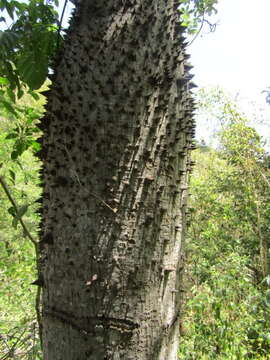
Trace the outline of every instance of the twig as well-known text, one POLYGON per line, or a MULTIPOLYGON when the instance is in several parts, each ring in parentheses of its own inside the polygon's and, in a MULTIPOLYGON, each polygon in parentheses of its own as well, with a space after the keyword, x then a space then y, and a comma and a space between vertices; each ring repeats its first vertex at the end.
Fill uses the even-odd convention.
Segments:
MULTIPOLYGON (((8 349, 7 353, 3 355, 4 356, 0 358, 0 360, 5 360, 10 359, 12 358, 17 345, 21 340, 26 331, 26 329, 24 329, 21 334, 17 337, 16 341, 13 343, 11 347, 10 348, 6 342, 8 349)), ((14 340, 16 332, 12 337, 14 340)))
POLYGON ((217 24, 218 23, 211 24, 213 23, 211 23, 206 19, 205 18, 204 14, 203 14, 200 27, 199 29, 193 38, 188 44, 187 46, 190 46, 197 38, 201 32, 205 23, 207 23, 210 29, 210 32, 214 32, 216 30, 217 24))
POLYGON ((59 24, 58 32, 57 37, 57 45, 56 49, 58 50, 59 49, 60 37, 60 33, 62 29, 62 24, 64 15, 68 1, 69 0, 65 0, 65 1, 62 12, 59 24))
POLYGON ((189 46, 194 42, 201 32, 201 31, 203 27, 205 18, 204 19, 204 15, 203 13, 201 25, 199 29, 193 38, 188 44, 187 46, 189 46))
MULTIPOLYGON (((12 197, 7 185, 3 177, 4 176, 0 176, 0 183, 11 204, 12 204, 15 210, 16 214, 18 214, 18 208, 13 198, 12 197)), ((36 250, 37 248, 37 241, 33 238, 23 221, 21 217, 18 219, 23 229, 24 233, 30 240, 34 245, 36 250)))

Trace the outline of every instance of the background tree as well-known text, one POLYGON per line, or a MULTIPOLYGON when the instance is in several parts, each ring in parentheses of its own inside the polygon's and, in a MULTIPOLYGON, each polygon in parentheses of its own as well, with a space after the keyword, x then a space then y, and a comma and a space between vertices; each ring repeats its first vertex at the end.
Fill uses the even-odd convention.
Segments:
MULTIPOLYGON (((217 117, 223 120, 219 136, 218 148, 214 149, 203 145, 192 155, 197 164, 191 183, 191 223, 188 234, 188 250, 187 283, 190 287, 186 309, 184 335, 180 349, 181 359, 257 359, 267 359, 269 351, 269 298, 270 294, 268 285, 269 239, 268 229, 269 219, 269 169, 267 163, 268 156, 263 147, 263 140, 249 124, 247 119, 232 100, 226 95, 218 103, 223 105, 217 117)), ((203 91, 199 102, 206 104, 207 98, 210 117, 217 103, 215 101, 223 92, 217 90, 211 104, 211 96, 203 91)))

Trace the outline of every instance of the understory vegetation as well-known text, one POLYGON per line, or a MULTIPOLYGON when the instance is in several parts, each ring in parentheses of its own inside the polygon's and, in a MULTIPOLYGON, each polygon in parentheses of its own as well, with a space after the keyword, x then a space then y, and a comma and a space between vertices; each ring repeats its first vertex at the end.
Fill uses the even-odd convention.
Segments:
POLYGON ((35 148, 39 148, 35 140, 35 135, 37 131, 35 124, 41 113, 42 109, 41 102, 25 97, 16 107, 16 114, 7 113, 6 106, 1 107, 0 129, 0 241, 0 359, 40 359, 39 331, 35 313, 36 303, 36 287, 30 284, 36 279, 36 259, 35 248, 30 240, 29 235, 35 240, 37 236, 39 217, 36 211, 38 207, 37 201, 40 195, 39 180, 39 164, 33 153, 35 148), (19 221, 23 221, 25 228, 24 230, 19 221))
POLYGON ((180 359, 231 359, 270 359, 270 293, 269 260, 270 184, 269 157, 265 149, 263 140, 234 103, 221 90, 215 90, 210 97, 202 91, 199 100, 201 107, 201 115, 216 116, 219 121, 219 129, 215 148, 207 146, 204 142, 198 145, 198 149, 192 154, 196 165, 190 185, 190 225, 188 233, 186 275, 186 300, 181 331, 182 335, 180 350, 180 359))

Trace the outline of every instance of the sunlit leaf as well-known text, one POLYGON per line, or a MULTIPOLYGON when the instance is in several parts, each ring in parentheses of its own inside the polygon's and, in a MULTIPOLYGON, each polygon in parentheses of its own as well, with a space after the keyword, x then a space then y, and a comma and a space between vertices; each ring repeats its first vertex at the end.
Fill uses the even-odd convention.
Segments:
POLYGON ((19 219, 21 219, 23 216, 27 211, 29 206, 28 204, 26 204, 22 205, 22 206, 18 208, 18 210, 16 214, 16 218, 19 219))
POLYGON ((8 85, 9 84, 9 80, 7 78, 1 77, 0 78, 0 85, 8 85))
POLYGON ((11 180, 14 186, 15 183, 16 175, 14 171, 10 169, 9 172, 11 180))
POLYGON ((1 102, 4 107, 8 112, 17 117, 17 114, 16 110, 8 101, 1 99, 1 102))

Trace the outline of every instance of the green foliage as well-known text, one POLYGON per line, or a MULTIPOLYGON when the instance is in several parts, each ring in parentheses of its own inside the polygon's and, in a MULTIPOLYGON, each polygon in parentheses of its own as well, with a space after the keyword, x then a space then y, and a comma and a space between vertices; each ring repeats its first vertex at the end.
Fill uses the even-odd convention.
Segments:
POLYGON ((32 97, 23 97, 17 106, 18 118, 8 118, 6 108, 1 108, 0 117, 0 162, 1 166, 0 175, 3 176, 16 203, 18 211, 11 204, 1 186, 0 189, 0 272, 1 276, 0 287, 0 326, 1 330, 0 347, 0 359, 40 359, 40 348, 35 311, 35 298, 36 288, 30 284, 36 279, 35 251, 32 244, 18 223, 18 219, 22 219, 33 237, 37 237, 39 217, 36 213, 37 206, 36 201, 40 194, 38 174, 39 164, 33 156, 32 148, 27 148, 15 159, 10 156, 18 147, 18 141, 27 142, 32 135, 27 134, 27 128, 35 126, 36 115, 41 113, 41 103, 34 105, 32 97), (19 125, 21 131, 15 131, 19 125))
POLYGON ((180 8, 182 14, 181 17, 183 26, 186 26, 189 34, 195 34, 201 27, 206 19, 210 17, 217 12, 216 6, 219 0, 182 0, 180 8))
POLYGON ((268 359, 270 348, 269 254, 270 192, 270 171, 267 165, 268 156, 263 147, 262 139, 253 128, 249 126, 247 120, 234 103, 226 96, 221 103, 216 101, 222 93, 215 93, 214 97, 201 98, 200 102, 206 105, 210 113, 214 114, 213 108, 219 107, 222 111, 216 114, 221 120, 219 135, 219 145, 217 151, 203 145, 192 155, 197 164, 191 183, 191 225, 188 232, 188 263, 186 271, 186 279, 189 289, 185 311, 186 329, 183 333, 179 359, 237 359, 268 359))
MULTIPOLYGON (((12 20, 12 24, 5 30, 0 30, 0 73, 2 83, 9 86, 9 95, 11 100, 15 102, 15 97, 14 92, 16 91, 19 99, 26 89, 34 90, 40 88, 46 79, 52 56, 54 55, 60 39, 59 29, 58 14, 51 3, 40 0, 31 0, 27 2, 20 2, 13 0, 0 0, 0 10, 5 11, 12 20)), ((9 20, 2 16, 1 19, 3 23, 9 20)))
POLYGON ((40 130, 35 126, 35 122, 39 119, 40 115, 36 110, 30 107, 24 108, 19 110, 21 116, 15 121, 13 126, 10 131, 7 135, 5 139, 8 140, 12 140, 13 147, 11 153, 11 159, 16 160, 20 156, 30 147, 36 151, 40 150, 40 144, 36 141, 36 137, 40 134, 40 130), (21 121, 22 118, 26 119, 26 121, 21 121))
POLYGON ((7 143, 12 144, 11 153, 10 152, 11 159, 15 160, 22 155, 24 151, 31 147, 34 152, 40 150, 40 145, 37 141, 38 136, 40 135, 40 131, 36 125, 43 112, 42 105, 44 102, 44 97, 36 92, 24 95, 24 97, 14 103, 10 99, 8 92, 8 88, 4 85, 0 86, 0 116, 10 119, 10 124, 7 131, 6 136, 7 143))

